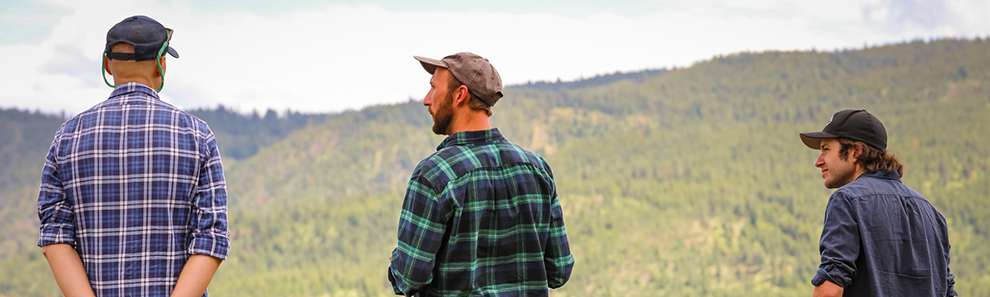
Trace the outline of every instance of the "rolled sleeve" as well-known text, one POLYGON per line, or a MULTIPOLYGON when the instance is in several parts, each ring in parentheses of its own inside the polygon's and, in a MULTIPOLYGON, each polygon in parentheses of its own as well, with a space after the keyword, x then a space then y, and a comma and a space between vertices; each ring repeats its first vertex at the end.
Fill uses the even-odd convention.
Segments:
POLYGON ((46 157, 46 161, 43 170, 37 206, 40 223, 40 234, 38 246, 43 246, 60 243, 76 245, 75 235, 76 223, 74 217, 72 202, 67 199, 58 170, 58 164, 56 156, 59 134, 56 134, 55 138, 46 157))
POLYGON ((220 155, 215 140, 210 132, 206 145, 207 157, 200 171, 199 179, 193 203, 193 216, 191 225, 192 231, 192 239, 188 247, 188 253, 206 255, 225 260, 229 253, 229 242, 230 232, 228 228, 227 207, 227 196, 226 187, 220 155))
POLYGON ((855 263, 860 251, 860 237, 853 208, 843 194, 837 191, 831 197, 826 209, 824 227, 820 242, 821 263, 811 283, 816 286, 820 285, 827 280, 841 287, 846 287, 850 285, 857 272, 855 263))

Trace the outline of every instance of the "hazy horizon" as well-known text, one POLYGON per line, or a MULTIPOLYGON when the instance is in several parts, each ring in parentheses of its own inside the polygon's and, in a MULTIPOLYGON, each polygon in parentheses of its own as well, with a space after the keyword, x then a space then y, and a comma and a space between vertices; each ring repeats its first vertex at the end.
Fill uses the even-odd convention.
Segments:
POLYGON ((97 71, 107 29, 123 18, 137 14, 149 15, 176 31, 171 44, 180 52, 180 59, 168 59, 167 79, 161 98, 181 108, 214 108, 220 104, 240 110, 290 110, 313 113, 336 112, 421 98, 428 89, 429 76, 411 56, 416 55, 438 58, 460 51, 471 51, 490 59, 508 86, 534 81, 572 81, 610 73, 687 67, 715 56, 744 52, 807 50, 834 51, 900 43, 918 39, 969 38, 988 36, 990 4, 981 1, 919 2, 900 0, 853 0, 824 3, 767 0, 738 3, 730 1, 570 1, 477 3, 344 0, 325 3, 318 1, 294 1, 274 3, 263 1, 136 1, 0 0, 0 60, 7 70, 0 74, 0 107, 73 114, 102 101, 110 92, 97 71))

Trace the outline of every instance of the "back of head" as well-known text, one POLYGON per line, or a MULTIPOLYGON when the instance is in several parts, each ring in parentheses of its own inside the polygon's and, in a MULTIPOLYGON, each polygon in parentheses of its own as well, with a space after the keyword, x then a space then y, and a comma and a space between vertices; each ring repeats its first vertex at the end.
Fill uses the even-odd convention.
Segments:
POLYGON ((165 53, 177 58, 179 57, 177 51, 169 45, 172 34, 172 30, 165 27, 157 21, 146 16, 139 15, 126 18, 112 27, 107 34, 104 54, 111 60, 129 60, 140 61, 153 60, 157 59, 165 53), (132 45, 132 52, 114 52, 113 47, 121 43, 132 45))
MULTIPOLYGON (((172 30, 163 26, 155 20, 145 16, 138 15, 126 18, 113 26, 107 33, 104 55, 105 67, 113 76, 116 84, 133 81, 140 82, 150 86, 153 83, 158 84, 158 92, 164 84, 163 54, 167 53, 175 58, 179 57, 177 51, 169 45, 172 34, 172 30)), ((117 87, 107 81, 104 73, 104 79, 109 87, 117 87)))
MULTIPOLYGON (((157 62, 153 60, 138 61, 132 60, 109 60, 107 65, 109 69, 116 81, 126 80, 130 78, 150 78, 157 75, 157 62)), ((112 53, 134 53, 134 46, 126 43, 118 43, 111 46, 112 53)))

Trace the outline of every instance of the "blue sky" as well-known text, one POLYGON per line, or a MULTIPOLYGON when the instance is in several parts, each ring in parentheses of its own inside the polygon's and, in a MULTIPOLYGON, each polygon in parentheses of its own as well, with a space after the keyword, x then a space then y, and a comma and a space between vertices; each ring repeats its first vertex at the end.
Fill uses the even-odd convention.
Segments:
POLYGON ((743 51, 844 49, 928 38, 988 36, 990 1, 847 0, 816 1, 755 0, 749 1, 708 0, 548 1, 359 1, 296 1, 216 0, 210 1, 0 0, 0 88, 0 106, 74 114, 105 99, 111 90, 103 84, 98 71, 106 31, 122 18, 137 14, 149 15, 176 31, 172 43, 182 58, 169 60, 168 77, 162 98, 182 108, 211 107, 222 104, 246 111, 267 109, 327 112, 422 98, 427 91, 429 77, 411 56, 418 55, 438 58, 459 51, 471 51, 490 59, 508 85, 534 80, 571 80, 609 72, 685 66, 718 55, 743 51))

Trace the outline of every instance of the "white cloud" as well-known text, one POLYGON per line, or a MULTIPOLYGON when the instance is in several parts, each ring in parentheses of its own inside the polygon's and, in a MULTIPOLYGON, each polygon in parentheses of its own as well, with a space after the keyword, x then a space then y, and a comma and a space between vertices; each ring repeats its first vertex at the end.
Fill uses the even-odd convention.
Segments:
POLYGON ((488 58, 509 85, 534 80, 572 79, 619 70, 682 66, 719 54, 749 50, 846 48, 932 36, 986 35, 986 3, 955 1, 944 6, 958 19, 930 29, 915 25, 907 29, 890 27, 894 13, 889 2, 879 0, 818 3, 773 0, 749 2, 722 1, 674 2, 662 10, 632 17, 605 12, 578 17, 528 13, 524 14, 476 12, 398 12, 371 5, 352 6, 324 5, 285 13, 259 15, 235 9, 220 13, 198 11, 186 2, 157 2, 97 0, 81 2, 61 0, 50 2, 72 12, 55 24, 52 35, 37 45, 0 45, 0 60, 7 71, 0 72, 0 105, 76 113, 104 99, 109 92, 97 70, 106 32, 117 21, 134 14, 146 14, 176 30, 172 43, 182 58, 169 60, 163 99, 184 108, 223 104, 244 110, 273 108, 277 110, 333 111, 422 97, 427 90, 429 77, 411 55, 439 58, 458 51, 472 51, 488 58))

